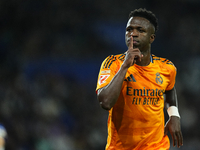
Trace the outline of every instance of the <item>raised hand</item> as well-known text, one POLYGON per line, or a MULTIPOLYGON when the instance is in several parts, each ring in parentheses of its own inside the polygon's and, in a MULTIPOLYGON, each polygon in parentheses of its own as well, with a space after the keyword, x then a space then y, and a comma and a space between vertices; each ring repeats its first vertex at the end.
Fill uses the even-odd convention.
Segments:
POLYGON ((140 51, 139 48, 134 48, 134 43, 133 38, 131 35, 130 39, 127 52, 126 51, 126 55, 123 65, 128 68, 136 63, 136 61, 141 61, 141 59, 143 56, 140 51))

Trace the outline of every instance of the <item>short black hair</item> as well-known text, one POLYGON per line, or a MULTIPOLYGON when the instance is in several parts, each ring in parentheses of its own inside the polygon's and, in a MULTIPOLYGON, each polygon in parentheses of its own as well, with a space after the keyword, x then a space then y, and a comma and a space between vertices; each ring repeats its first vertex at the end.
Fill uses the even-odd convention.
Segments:
POLYGON ((155 15, 156 14, 154 14, 150 11, 149 11, 144 8, 145 9, 141 8, 138 8, 140 9, 135 9, 135 10, 130 12, 129 16, 129 20, 131 17, 139 16, 137 17, 142 17, 150 21, 150 22, 155 28, 155 34, 157 32, 158 28, 158 20, 155 15))

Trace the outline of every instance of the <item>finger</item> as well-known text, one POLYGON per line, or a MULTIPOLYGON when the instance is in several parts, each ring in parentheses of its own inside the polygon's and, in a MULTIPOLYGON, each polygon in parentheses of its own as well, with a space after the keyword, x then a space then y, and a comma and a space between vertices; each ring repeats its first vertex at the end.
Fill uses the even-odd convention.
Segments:
POLYGON ((181 145, 182 147, 183 143, 183 139, 182 132, 180 132, 181 145))
POLYGON ((177 145, 178 148, 180 148, 180 137, 179 133, 176 133, 177 145))
POLYGON ((137 60, 141 61, 143 56, 143 54, 141 54, 141 53, 138 49, 139 53, 140 54, 135 55, 134 61, 135 60, 137 60))
POLYGON ((129 47, 127 48, 130 48, 128 49, 133 48, 133 37, 132 36, 130 38, 129 47))
POLYGON ((177 134, 178 141, 177 139, 178 144, 178 148, 179 147, 183 145, 183 139, 182 134, 183 133, 179 132, 177 134))
POLYGON ((143 56, 143 54, 140 54, 139 60, 141 61, 143 56))
POLYGON ((183 139, 182 134, 183 133, 179 132, 177 134, 177 145, 180 149, 180 146, 184 145, 183 144, 183 139))
POLYGON ((175 147, 177 142, 176 135, 175 133, 172 134, 173 146, 175 147))

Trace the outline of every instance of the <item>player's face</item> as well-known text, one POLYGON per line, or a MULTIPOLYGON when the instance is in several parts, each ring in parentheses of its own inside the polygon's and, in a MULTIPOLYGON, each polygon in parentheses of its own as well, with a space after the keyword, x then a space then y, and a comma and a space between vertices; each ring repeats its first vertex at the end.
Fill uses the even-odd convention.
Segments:
POLYGON ((130 38, 132 35, 133 39, 133 47, 135 48, 139 48, 142 52, 143 48, 147 48, 151 46, 149 45, 154 41, 155 37, 154 30, 155 30, 152 24, 146 19, 142 17, 131 17, 128 22, 127 24, 125 37, 126 45, 128 46, 130 42, 130 38))

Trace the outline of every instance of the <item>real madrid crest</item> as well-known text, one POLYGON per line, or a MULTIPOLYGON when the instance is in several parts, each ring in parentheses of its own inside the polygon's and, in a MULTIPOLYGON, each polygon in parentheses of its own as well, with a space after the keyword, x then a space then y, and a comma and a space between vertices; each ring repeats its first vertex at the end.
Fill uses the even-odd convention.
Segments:
POLYGON ((157 84, 161 85, 163 82, 163 80, 160 74, 157 72, 156 75, 156 79, 155 79, 157 84))

